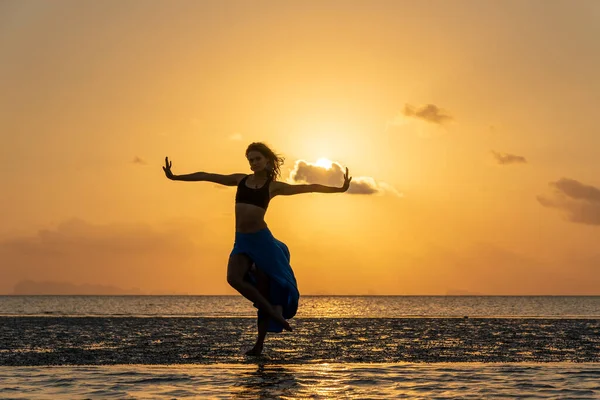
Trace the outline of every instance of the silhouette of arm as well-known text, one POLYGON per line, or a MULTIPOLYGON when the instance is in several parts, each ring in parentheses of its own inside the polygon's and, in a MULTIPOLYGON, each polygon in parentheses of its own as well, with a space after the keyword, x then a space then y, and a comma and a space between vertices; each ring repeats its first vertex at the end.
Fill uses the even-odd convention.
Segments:
POLYGON ((224 175, 212 173, 202 172, 197 172, 195 173, 180 175, 173 175, 172 180, 181 181, 204 181, 211 182, 227 186, 237 186, 239 182, 246 174, 236 174, 224 175))
POLYGON ((198 172, 189 174, 179 175, 173 174, 171 170, 172 164, 166 156, 165 160, 166 164, 163 169, 167 178, 171 180, 184 181, 206 181, 228 186, 237 186, 240 181, 246 174, 235 174, 225 175, 203 172, 198 172))
POLYGON ((342 187, 337 187, 329 186, 318 184, 302 184, 292 185, 282 182, 276 182, 276 185, 273 191, 273 195, 281 195, 286 196, 299 194, 306 193, 341 193, 347 190, 342 187))
POLYGON ((282 182, 274 182, 275 186, 273 191, 273 195, 282 195, 286 196, 305 193, 340 193, 345 192, 348 190, 352 177, 349 177, 349 172, 347 167, 343 177, 344 181, 342 187, 327 186, 319 184, 306 184, 292 185, 282 182))

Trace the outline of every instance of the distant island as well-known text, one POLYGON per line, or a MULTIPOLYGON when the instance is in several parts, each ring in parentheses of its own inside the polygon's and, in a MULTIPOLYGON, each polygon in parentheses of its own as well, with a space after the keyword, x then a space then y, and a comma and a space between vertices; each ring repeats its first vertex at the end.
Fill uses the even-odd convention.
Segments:
POLYGON ((483 296, 483 294, 478 292, 474 292, 465 290, 457 289, 448 289, 446 293, 446 296, 483 296))
POLYGON ((145 294, 137 288, 129 289, 125 289, 108 285, 86 284, 75 284, 70 282, 56 281, 41 281, 23 280, 15 284, 12 295, 140 295, 145 294))

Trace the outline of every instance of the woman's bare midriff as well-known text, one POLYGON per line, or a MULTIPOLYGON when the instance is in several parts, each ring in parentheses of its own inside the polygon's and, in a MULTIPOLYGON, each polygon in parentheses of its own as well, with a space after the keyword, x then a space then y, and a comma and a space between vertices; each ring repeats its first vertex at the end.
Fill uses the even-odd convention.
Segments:
POLYGON ((267 227, 267 225, 264 219, 266 211, 262 208, 254 205, 242 203, 237 203, 235 206, 235 223, 237 232, 246 233, 250 233, 258 231, 267 227))

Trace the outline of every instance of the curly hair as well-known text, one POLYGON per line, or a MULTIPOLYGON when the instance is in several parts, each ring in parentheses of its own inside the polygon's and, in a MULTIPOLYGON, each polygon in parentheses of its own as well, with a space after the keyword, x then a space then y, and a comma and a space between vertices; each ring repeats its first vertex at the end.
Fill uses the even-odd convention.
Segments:
POLYGON ((265 144, 261 142, 252 142, 247 148, 245 153, 246 157, 250 151, 256 151, 260 153, 268 160, 267 165, 267 173, 268 177, 274 180, 281 176, 281 171, 280 167, 283 165, 285 158, 277 154, 270 148, 265 144))

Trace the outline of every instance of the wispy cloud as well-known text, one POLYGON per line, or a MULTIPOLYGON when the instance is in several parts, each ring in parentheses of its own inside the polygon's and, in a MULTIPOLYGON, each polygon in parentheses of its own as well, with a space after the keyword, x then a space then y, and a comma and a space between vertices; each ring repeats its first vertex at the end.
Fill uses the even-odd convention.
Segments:
POLYGON ((517 155, 506 153, 501 153, 494 151, 490 151, 495 160, 498 164, 503 165, 517 164, 528 163, 525 157, 517 155))
POLYGON ((230 135, 228 139, 234 141, 238 141, 242 140, 242 135, 239 133, 236 132, 231 135, 230 135))
POLYGON ((135 156, 132 163, 142 165, 147 165, 147 162, 143 159, 138 156, 135 156))
POLYGON ((450 115, 445 113, 437 106, 433 104, 427 104, 423 106, 418 107, 408 104, 406 104, 402 113, 404 116, 417 118, 428 122, 436 124, 441 125, 454 119, 450 115))
POLYGON ((593 186, 584 184, 576 180, 567 178, 562 178, 555 182, 550 182, 549 185, 552 189, 553 193, 550 195, 540 195, 536 197, 540 204, 545 207, 559 209, 566 213, 567 219, 572 222, 590 225, 600 225, 600 189, 593 186))
MULTIPOLYGON (((299 183, 320 184, 330 186, 341 186, 343 183, 343 176, 346 169, 336 162, 332 162, 330 167, 326 167, 302 160, 297 160, 288 180, 291 183, 299 183)), ((388 193, 398 196, 402 196, 397 190, 387 183, 376 181, 373 177, 359 176, 354 176, 347 192, 349 194, 382 195, 388 193)))

